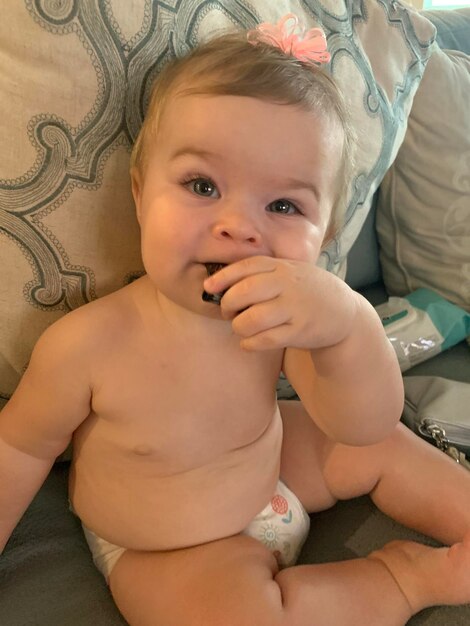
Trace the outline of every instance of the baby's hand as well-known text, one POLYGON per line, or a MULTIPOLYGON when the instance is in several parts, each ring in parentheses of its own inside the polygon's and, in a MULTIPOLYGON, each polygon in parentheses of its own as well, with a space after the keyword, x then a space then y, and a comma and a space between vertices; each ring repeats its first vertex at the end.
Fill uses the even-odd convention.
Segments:
POLYGON ((232 320, 233 331, 242 337, 241 346, 248 350, 264 350, 290 347, 312 349, 325 347, 337 344, 349 334, 353 325, 356 309, 356 298, 354 293, 342 280, 310 263, 262 256, 256 256, 239 261, 227 266, 204 281, 204 289, 210 293, 226 292, 221 301, 221 314, 224 319, 232 320))

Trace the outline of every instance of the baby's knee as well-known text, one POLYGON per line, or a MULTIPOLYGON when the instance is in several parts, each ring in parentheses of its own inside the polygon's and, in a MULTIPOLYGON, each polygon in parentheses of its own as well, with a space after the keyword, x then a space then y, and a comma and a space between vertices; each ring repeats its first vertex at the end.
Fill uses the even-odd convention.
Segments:
POLYGON ((195 547, 166 553, 140 553, 128 551, 119 560, 110 577, 110 587, 117 606, 130 625, 153 626, 157 623, 170 623, 179 626, 219 626, 223 624, 227 626, 284 626, 284 613, 281 591, 275 579, 278 570, 275 558, 260 542, 245 536, 238 536, 195 547))

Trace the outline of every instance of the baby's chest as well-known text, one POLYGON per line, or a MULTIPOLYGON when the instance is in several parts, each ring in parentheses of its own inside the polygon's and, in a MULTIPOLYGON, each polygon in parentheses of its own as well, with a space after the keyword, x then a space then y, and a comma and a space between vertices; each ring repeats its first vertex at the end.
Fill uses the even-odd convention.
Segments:
POLYGON ((235 364, 230 367, 201 360, 198 364, 189 358, 179 364, 159 362, 152 367, 133 367, 120 371, 116 369, 103 382, 94 399, 94 434, 107 439, 131 455, 143 458, 153 457, 161 462, 181 467, 205 462, 227 451, 246 446, 259 438, 272 420, 276 404, 275 395, 276 369, 269 360, 235 364))

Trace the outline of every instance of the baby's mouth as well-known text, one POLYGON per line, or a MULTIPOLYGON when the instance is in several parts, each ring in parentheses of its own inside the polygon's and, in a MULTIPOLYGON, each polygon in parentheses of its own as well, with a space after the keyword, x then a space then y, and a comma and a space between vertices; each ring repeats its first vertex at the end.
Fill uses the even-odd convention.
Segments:
MULTIPOLYGON (((225 292, 218 293, 214 294, 210 294, 203 290, 202 297, 203 301, 208 302, 214 303, 220 305, 221 300, 225 292)), ((209 262, 204 264, 206 268, 207 274, 210 277, 218 271, 227 265, 226 263, 213 262, 209 262)))

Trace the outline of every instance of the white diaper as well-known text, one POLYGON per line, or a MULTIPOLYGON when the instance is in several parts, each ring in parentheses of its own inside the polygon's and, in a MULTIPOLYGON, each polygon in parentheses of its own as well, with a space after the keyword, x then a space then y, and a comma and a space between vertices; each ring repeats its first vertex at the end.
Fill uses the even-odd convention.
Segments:
MULTIPOLYGON (((297 497, 285 484, 279 481, 274 495, 268 505, 257 515, 242 533, 263 543, 273 553, 281 568, 294 565, 308 534, 310 526, 310 518, 297 497)), ((126 550, 101 538, 82 524, 86 539, 91 551, 95 565, 107 580, 116 562, 126 550)))
POLYGON ((93 560, 97 568, 103 575, 108 583, 109 580, 109 576, 116 563, 120 557, 126 550, 126 549, 111 543, 101 538, 88 528, 82 523, 82 526, 86 540, 92 554, 93 560))
POLYGON ((242 533, 260 541, 274 554, 280 568, 291 566, 295 564, 309 532, 310 524, 310 518, 298 498, 283 482, 279 481, 274 495, 269 503, 252 521, 242 533))

